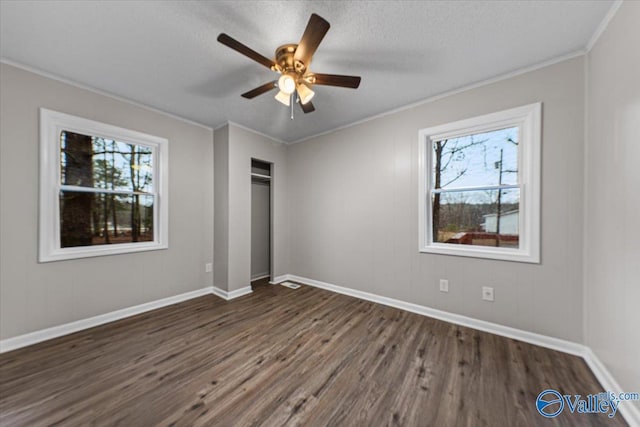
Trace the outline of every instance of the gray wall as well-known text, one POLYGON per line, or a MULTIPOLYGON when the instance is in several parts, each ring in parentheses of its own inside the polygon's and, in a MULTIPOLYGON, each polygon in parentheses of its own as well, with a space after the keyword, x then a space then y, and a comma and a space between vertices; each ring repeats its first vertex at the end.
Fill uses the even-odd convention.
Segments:
POLYGON ((213 131, 153 111, 27 72, 5 64, 0 64, 0 202, 2 214, 0 218, 0 338, 7 338, 202 288, 212 285, 212 273, 205 273, 204 264, 213 260, 213 131), (167 138, 169 142, 169 249, 157 251, 37 264, 38 202, 38 132, 40 107, 51 109, 167 138))
POLYGON ((586 60, 578 58, 401 111, 287 147, 271 139, 231 124, 215 131, 215 150, 212 131, 150 110, 1 64, 0 86, 0 335, 3 339, 216 284, 228 292, 249 285, 251 271, 251 203, 250 158, 274 162, 274 202, 273 275, 294 274, 573 341, 587 342, 627 392, 640 390, 637 356, 640 352, 639 315, 640 233, 637 225, 640 208, 640 155, 639 54, 633 40, 639 39, 640 3, 625 2, 586 60), (417 253, 417 137, 418 129, 538 101, 543 101, 542 215, 542 263, 538 265, 417 253), (168 250, 37 264, 38 173, 38 107, 44 107, 168 138, 170 142, 170 246, 168 250), (480 301, 480 287, 495 286, 495 303, 480 301), (216 208, 214 274, 204 273, 204 263, 214 259, 214 199, 216 208), (438 279, 450 279, 450 293, 438 292, 438 279))
POLYGON ((581 57, 457 94, 308 140, 289 147, 289 172, 291 273, 305 277, 398 299, 534 332, 578 342, 582 342, 582 290, 584 110, 584 61, 581 57), (531 103, 543 101, 542 182, 542 261, 540 265, 418 253, 418 130, 423 128, 531 103), (494 286, 495 303, 481 301, 481 286, 494 286), (439 293, 439 278, 449 278, 450 293, 439 293))
POLYGON ((229 260, 228 264, 229 272, 228 282, 230 291, 249 286, 251 277, 251 159, 255 158, 272 164, 272 182, 271 187, 273 204, 273 235, 271 252, 272 260, 272 275, 279 276, 289 272, 288 229, 288 212, 286 146, 270 138, 234 125, 230 123, 229 127, 229 260))
POLYGON ((269 183, 263 182, 252 182, 251 187, 251 277, 252 279, 269 274, 270 268, 270 242, 269 238, 270 232, 270 188, 269 183))
MULTIPOLYGON (((619 382, 624 392, 640 390, 640 258, 640 54, 638 47, 640 39, 640 2, 624 2, 588 56, 587 105, 588 109, 586 231, 585 290, 586 342, 619 382)), ((640 402, 635 402, 639 410, 640 402)))
POLYGON ((214 229, 215 238, 214 243, 214 285, 223 290, 228 291, 228 257, 229 233, 228 224, 229 208, 228 204, 229 196, 229 131, 226 125, 214 131, 214 204, 215 208, 214 229))
POLYGON ((216 187, 215 207, 216 211, 215 228, 216 237, 215 248, 216 269, 215 286, 226 291, 233 291, 250 286, 252 272, 251 225, 251 158, 258 159, 272 164, 271 174, 272 180, 271 186, 273 207, 272 233, 271 246, 271 274, 275 276, 289 273, 287 186, 286 146, 278 141, 230 123, 215 131, 216 187))

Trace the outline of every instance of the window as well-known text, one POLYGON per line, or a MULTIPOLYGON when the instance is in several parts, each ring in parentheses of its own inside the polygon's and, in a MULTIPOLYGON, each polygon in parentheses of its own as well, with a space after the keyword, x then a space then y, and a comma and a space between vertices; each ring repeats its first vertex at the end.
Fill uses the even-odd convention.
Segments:
POLYGON ((168 155, 167 139, 161 138, 41 108, 40 137, 40 204, 39 261, 43 262, 168 248, 168 187, 166 178, 168 155))
POLYGON ((539 263, 540 217, 540 138, 541 104, 537 103, 492 114, 421 130, 419 134, 420 212, 419 228, 421 252, 539 263))

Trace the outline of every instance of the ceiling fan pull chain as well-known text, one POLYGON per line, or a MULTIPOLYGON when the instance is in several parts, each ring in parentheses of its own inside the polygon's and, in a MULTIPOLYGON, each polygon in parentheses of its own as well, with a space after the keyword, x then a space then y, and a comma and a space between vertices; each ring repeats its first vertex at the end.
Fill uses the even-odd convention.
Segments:
POLYGON ((299 102, 302 110, 306 114, 316 110, 311 101, 315 94, 311 87, 315 85, 320 85, 353 88, 358 88, 361 78, 358 76, 312 73, 309 68, 314 54, 330 27, 329 23, 323 18, 312 13, 301 39, 298 44, 291 43, 282 45, 277 48, 275 54, 275 60, 262 55, 224 33, 219 34, 217 41, 279 74, 279 78, 242 94, 241 96, 247 99, 252 99, 273 89, 278 88, 280 92, 275 96, 276 100, 291 108, 290 117, 294 121, 294 102, 299 102))
POLYGON ((293 120, 294 120, 294 108, 293 106, 295 102, 295 92, 293 92, 290 96, 290 119, 293 120))

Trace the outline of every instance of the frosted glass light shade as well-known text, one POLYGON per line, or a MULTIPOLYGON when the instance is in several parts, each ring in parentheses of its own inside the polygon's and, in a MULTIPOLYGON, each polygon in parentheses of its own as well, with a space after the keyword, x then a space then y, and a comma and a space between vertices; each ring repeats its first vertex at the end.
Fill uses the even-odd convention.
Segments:
POLYGON ((287 106, 290 106, 290 98, 291 98, 290 94, 288 94, 280 90, 276 96, 275 97, 276 100, 287 106))
POLYGON ((304 84, 299 84, 297 88, 297 91, 301 104, 306 104, 314 97, 315 93, 316 92, 312 91, 309 87, 304 84))
POLYGON ((288 74, 284 74, 279 78, 278 82, 278 86, 280 90, 281 91, 288 95, 292 94, 295 91, 296 87, 295 79, 290 75, 288 74))

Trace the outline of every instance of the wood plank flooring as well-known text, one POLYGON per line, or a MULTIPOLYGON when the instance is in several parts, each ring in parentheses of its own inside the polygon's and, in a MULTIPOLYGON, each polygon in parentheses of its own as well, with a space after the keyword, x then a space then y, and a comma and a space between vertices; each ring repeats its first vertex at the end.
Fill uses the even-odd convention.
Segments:
POLYGON ((257 286, 254 293, 228 302, 213 296, 206 296, 0 355, 0 426, 78 425, 167 426, 282 426, 524 426, 533 425, 617 426, 626 425, 620 413, 610 420, 604 415, 583 415, 563 413, 555 419, 545 419, 535 410, 535 400, 539 392, 550 387, 565 393, 584 395, 604 391, 580 358, 365 301, 305 286, 296 291, 280 286, 257 286))

